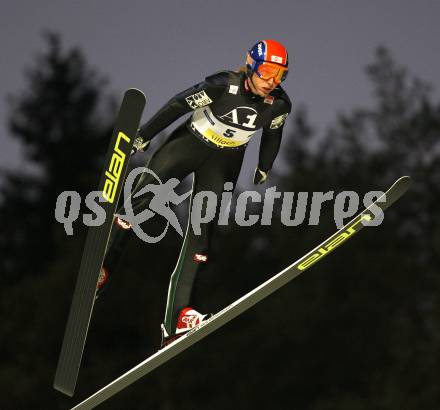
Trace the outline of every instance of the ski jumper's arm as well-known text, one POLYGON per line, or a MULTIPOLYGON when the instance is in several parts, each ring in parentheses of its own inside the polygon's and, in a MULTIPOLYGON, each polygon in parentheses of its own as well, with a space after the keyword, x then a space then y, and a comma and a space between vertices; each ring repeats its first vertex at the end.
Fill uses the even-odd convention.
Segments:
POLYGON ((264 127, 262 134, 259 154, 258 169, 267 174, 271 169, 274 162, 279 151, 285 121, 291 110, 292 105, 287 95, 283 92, 279 98, 274 101, 273 113, 271 123, 264 127))
POLYGON ((197 84, 176 95, 167 102, 150 120, 140 127, 138 133, 145 141, 149 141, 156 135, 172 123, 184 115, 192 111, 201 106, 208 105, 216 101, 223 93, 227 83, 224 78, 226 74, 224 72, 220 72, 207 77, 204 81, 197 84))

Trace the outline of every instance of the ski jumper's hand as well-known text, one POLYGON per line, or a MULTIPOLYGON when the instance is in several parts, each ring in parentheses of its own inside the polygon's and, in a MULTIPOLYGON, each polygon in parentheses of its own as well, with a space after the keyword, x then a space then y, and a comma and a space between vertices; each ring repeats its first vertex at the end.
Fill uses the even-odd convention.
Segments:
POLYGON ((266 171, 266 172, 257 167, 255 170, 253 181, 255 185, 261 184, 265 182, 268 176, 269 172, 270 171, 266 171))

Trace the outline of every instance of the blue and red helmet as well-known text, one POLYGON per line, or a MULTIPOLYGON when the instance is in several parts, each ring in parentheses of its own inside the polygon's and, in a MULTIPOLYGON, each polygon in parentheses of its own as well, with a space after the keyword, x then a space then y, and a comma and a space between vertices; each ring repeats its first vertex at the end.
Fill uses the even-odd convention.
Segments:
POLYGON ((274 40, 263 40, 256 43, 248 52, 246 63, 248 77, 255 73, 261 78, 267 80, 273 77, 276 83, 280 83, 286 79, 288 71, 288 54, 286 48, 280 43, 274 40))

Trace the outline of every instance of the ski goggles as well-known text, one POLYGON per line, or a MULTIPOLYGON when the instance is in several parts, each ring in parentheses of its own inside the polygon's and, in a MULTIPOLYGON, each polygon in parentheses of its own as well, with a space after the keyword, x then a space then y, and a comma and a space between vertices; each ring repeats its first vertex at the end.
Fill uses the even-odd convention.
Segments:
POLYGON ((273 63, 267 62, 263 62, 257 65, 255 71, 258 76, 264 80, 268 80, 272 78, 274 79, 275 83, 279 84, 286 79, 288 72, 288 68, 273 63))

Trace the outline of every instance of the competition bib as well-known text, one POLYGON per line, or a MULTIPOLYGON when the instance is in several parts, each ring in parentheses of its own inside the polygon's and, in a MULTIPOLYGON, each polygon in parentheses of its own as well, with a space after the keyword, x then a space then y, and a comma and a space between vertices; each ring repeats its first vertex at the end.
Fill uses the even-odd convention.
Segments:
POLYGON ((245 144, 249 141, 251 136, 256 132, 255 130, 249 131, 244 130, 225 124, 217 119, 213 114, 210 107, 200 107, 194 111, 190 122, 191 128, 197 131, 202 137, 218 146, 222 148, 227 147, 237 147, 245 144))

